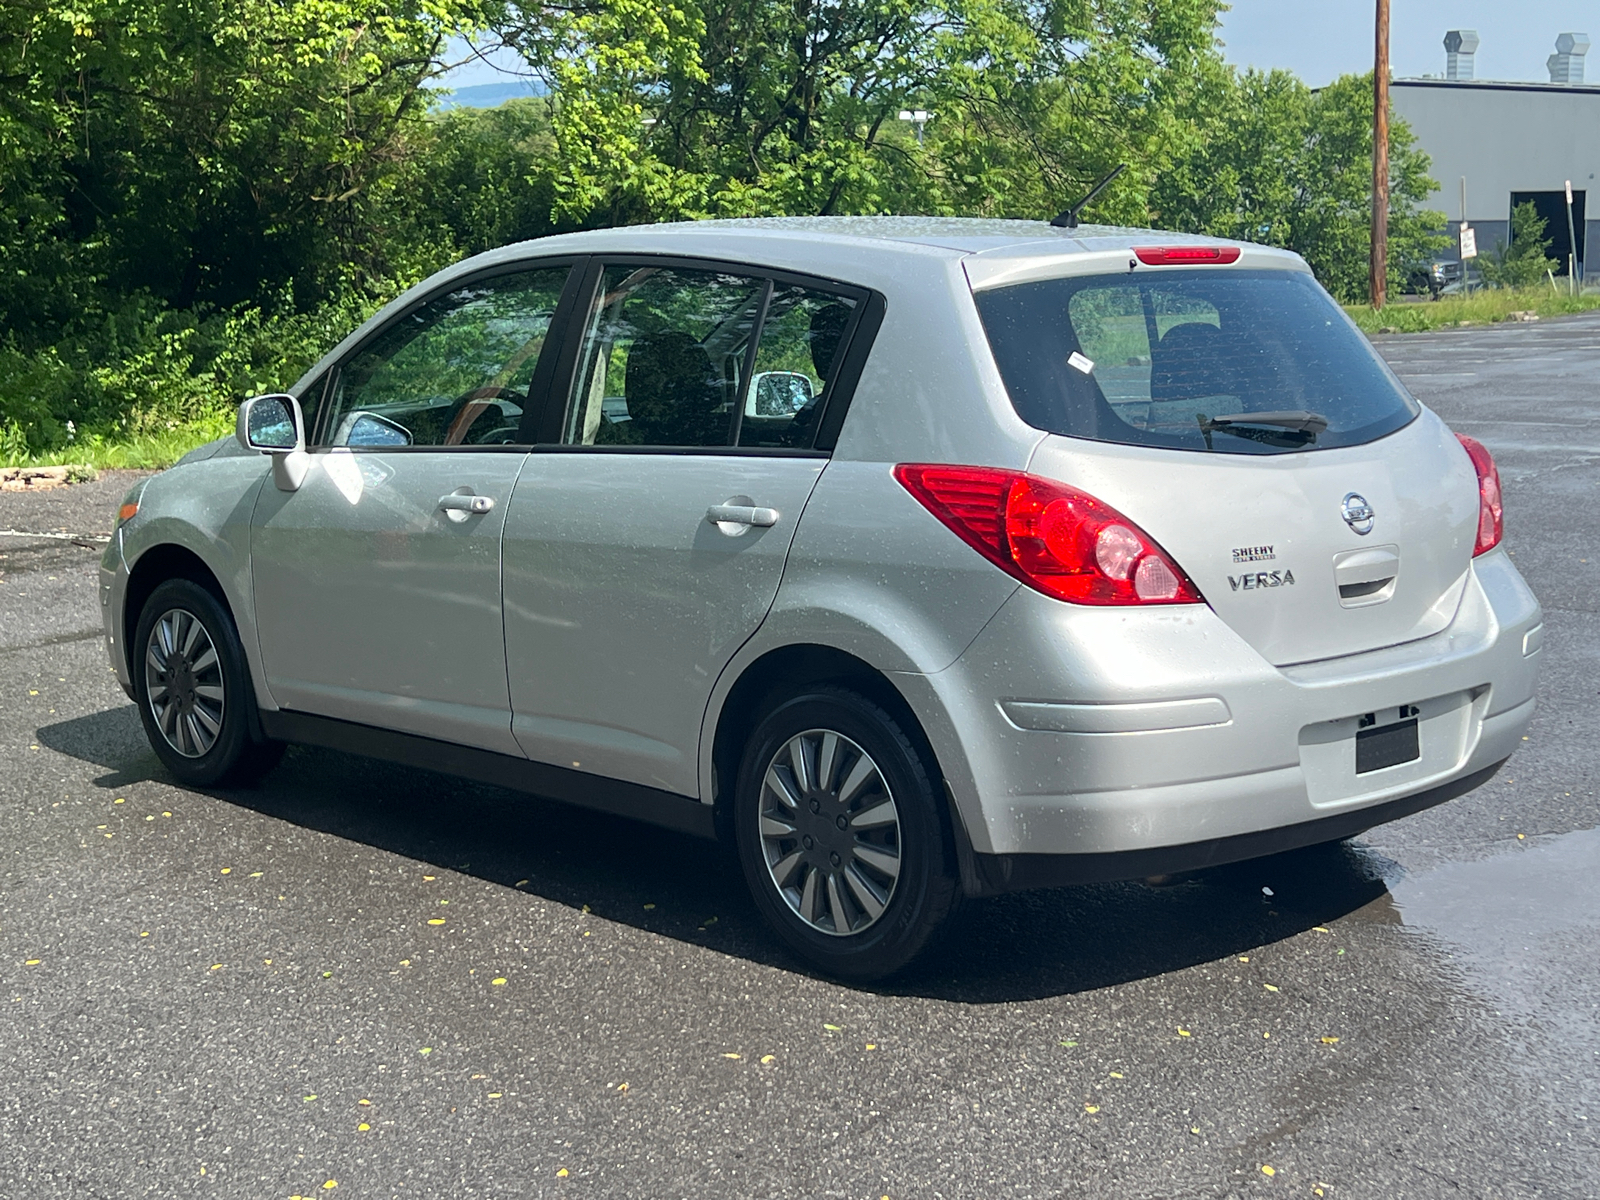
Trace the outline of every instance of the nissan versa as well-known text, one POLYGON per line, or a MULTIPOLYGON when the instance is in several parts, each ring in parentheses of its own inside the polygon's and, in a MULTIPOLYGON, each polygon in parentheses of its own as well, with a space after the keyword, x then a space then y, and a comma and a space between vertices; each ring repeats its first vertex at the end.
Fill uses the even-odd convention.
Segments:
POLYGON ((924 949, 958 898, 1074 882, 1144 878, 1342 838, 1468 792, 1517 747, 1533 713, 1542 610, 1503 550, 1500 483, 1490 454, 1416 402, 1292 253, 1147 231, 976 220, 841 218, 696 223, 572 234, 509 247, 454 265, 399 298, 334 349, 288 392, 245 402, 234 438, 204 446, 128 495, 99 579, 109 654, 159 756, 178 780, 201 787, 260 774, 290 742, 330 746, 494 782, 732 842, 760 911, 796 953, 839 977, 883 977, 924 949))

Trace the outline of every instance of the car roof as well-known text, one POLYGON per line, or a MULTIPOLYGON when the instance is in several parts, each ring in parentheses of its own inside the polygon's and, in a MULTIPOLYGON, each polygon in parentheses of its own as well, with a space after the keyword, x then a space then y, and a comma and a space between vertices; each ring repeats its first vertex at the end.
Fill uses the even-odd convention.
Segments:
POLYGON ((535 246, 542 252, 603 252, 647 243, 655 253, 689 238, 714 237, 849 245, 862 250, 890 253, 911 249, 942 251, 951 257, 1002 252, 1014 254, 1022 250, 1053 255, 1064 252, 1123 251, 1140 244, 1224 244, 1223 239, 1131 227, 1083 224, 1074 229, 1058 228, 1045 221, 939 216, 804 216, 706 220, 617 227, 548 237, 504 249, 520 249, 525 254, 535 246))

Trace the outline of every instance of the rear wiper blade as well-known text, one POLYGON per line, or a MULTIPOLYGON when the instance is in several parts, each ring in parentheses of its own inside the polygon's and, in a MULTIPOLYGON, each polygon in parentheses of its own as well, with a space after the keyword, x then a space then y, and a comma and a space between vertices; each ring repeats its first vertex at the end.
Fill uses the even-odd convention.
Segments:
POLYGON ((1322 414, 1304 410, 1289 410, 1270 412, 1238 413, 1211 417, 1201 412, 1195 415, 1208 449, 1212 446, 1212 432, 1217 431, 1248 437, 1253 436, 1245 429, 1235 426, 1264 426, 1278 428, 1305 435, 1305 441, 1314 441, 1317 435, 1329 427, 1329 419, 1322 414))

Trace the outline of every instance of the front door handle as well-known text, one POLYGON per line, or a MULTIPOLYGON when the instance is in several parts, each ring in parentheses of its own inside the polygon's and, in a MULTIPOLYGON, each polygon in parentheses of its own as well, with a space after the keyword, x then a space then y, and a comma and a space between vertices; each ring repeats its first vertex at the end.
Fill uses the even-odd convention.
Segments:
POLYGON ((438 508, 448 513, 483 514, 490 512, 496 506, 493 498, 487 496, 453 493, 439 498, 438 508))
POLYGON ((706 514, 706 521, 719 525, 728 524, 743 526, 770 527, 776 524, 780 516, 778 510, 772 508, 729 504, 722 504, 709 507, 706 514))

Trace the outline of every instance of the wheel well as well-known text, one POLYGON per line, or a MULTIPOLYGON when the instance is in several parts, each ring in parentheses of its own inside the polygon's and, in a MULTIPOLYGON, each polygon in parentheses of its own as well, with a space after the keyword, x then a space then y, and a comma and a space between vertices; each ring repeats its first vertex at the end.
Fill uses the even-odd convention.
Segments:
POLYGON ((131 569, 124 603, 123 648, 130 672, 135 668, 131 648, 135 640, 137 624, 145 604, 156 588, 168 580, 178 578, 188 579, 212 593, 227 612, 232 615, 231 606, 218 580, 201 558, 186 548, 173 544, 164 544, 153 547, 140 556, 131 569))
POLYGON ((884 674, 859 658, 837 649, 814 645, 792 645, 771 651, 748 666, 725 699, 719 715, 712 749, 713 789, 719 824, 728 818, 728 806, 721 802, 721 787, 735 778, 746 741, 775 698, 806 686, 829 684, 850 688, 881 706, 899 721, 907 734, 917 743, 935 769, 938 761, 910 705, 884 674))

